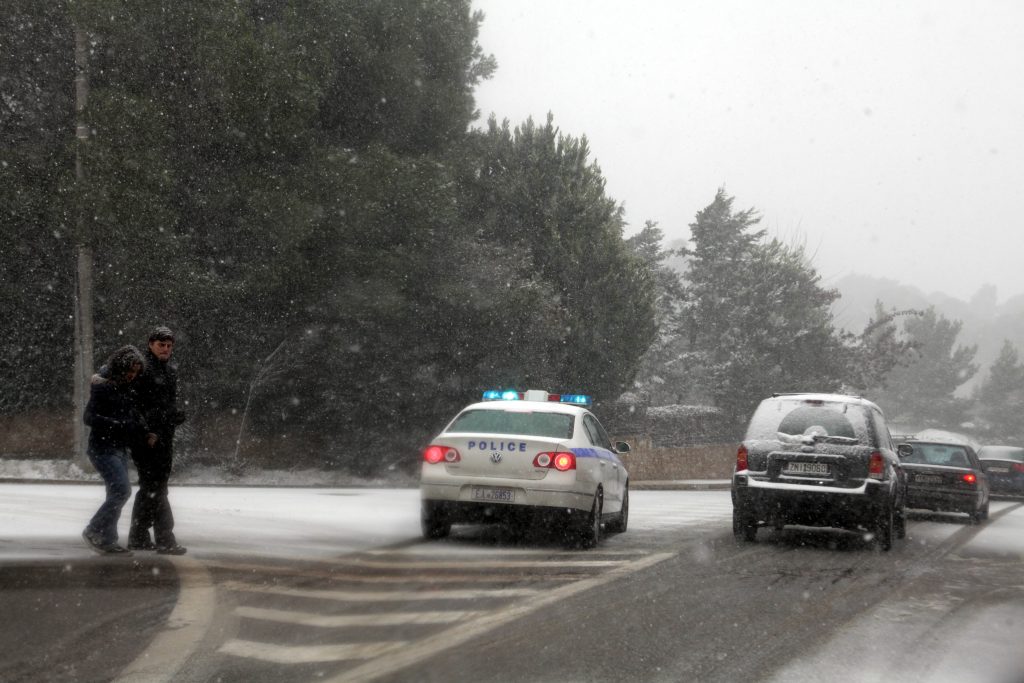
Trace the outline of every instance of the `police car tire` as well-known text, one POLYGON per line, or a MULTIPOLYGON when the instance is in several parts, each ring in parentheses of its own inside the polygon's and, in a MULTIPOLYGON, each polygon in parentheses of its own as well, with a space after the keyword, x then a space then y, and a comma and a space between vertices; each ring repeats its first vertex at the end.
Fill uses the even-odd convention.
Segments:
POLYGON ((606 530, 610 532, 621 533, 626 531, 628 524, 629 502, 628 484, 624 492, 621 510, 619 514, 614 521, 610 522, 606 525, 606 530))
POLYGON ((424 501, 422 504, 421 521, 422 532, 424 537, 428 539, 438 539, 447 537, 450 533, 451 526, 451 522, 446 513, 440 510, 438 505, 430 501, 424 501))
POLYGON ((603 509, 603 499, 602 492, 599 490, 595 496, 593 504, 590 512, 585 519, 585 524, 580 530, 580 547, 587 549, 594 548, 599 544, 601 537, 601 517, 603 509))

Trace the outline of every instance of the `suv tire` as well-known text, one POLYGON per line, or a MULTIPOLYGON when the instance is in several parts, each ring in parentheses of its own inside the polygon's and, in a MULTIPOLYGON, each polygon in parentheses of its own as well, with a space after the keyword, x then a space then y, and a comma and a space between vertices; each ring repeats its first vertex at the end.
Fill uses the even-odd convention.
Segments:
POLYGON ((892 507, 887 505, 879 514, 875 523, 875 541, 878 548, 883 551, 887 551, 891 550, 896 530, 895 513, 892 507))
POLYGON ((757 525, 756 519, 746 510, 742 508, 734 507, 733 514, 733 534, 737 541, 752 542, 756 541, 757 525))

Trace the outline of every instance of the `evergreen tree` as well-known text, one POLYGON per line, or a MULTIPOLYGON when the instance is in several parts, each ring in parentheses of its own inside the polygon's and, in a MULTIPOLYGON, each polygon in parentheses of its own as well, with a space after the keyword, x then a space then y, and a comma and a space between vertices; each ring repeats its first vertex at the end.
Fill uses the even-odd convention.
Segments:
POLYGON ((987 437, 994 441, 1010 444, 1024 443, 1024 364, 1021 363, 1019 353, 1011 341, 1005 340, 999 355, 990 367, 988 375, 979 388, 977 395, 977 413, 981 422, 980 427, 987 437))
POLYGON ((612 399, 632 383, 642 355, 655 335, 655 287, 650 265, 623 240, 622 207, 605 194, 605 183, 598 165, 590 160, 587 140, 561 134, 550 117, 542 127, 530 120, 512 130, 507 121, 500 125, 492 117, 486 130, 473 135, 470 166, 461 183, 466 191, 464 216, 467 223, 477 225, 483 236, 528 257, 532 273, 551 288, 560 313, 557 337, 550 339, 541 365, 557 368, 551 388, 592 394, 599 398, 612 399))
POLYGON ((897 365, 911 363, 911 354, 914 348, 914 343, 903 336, 897 324, 899 318, 911 315, 923 315, 923 312, 910 309, 901 311, 885 309, 881 301, 876 301, 874 314, 869 320, 861 334, 849 339, 848 356, 848 370, 846 376, 846 384, 854 391, 870 398, 882 391, 889 385, 889 375, 897 365))
POLYGON ((691 227, 693 246, 685 251, 690 258, 689 269, 684 279, 683 310, 680 333, 686 341, 685 365, 691 388, 688 393, 697 401, 706 400, 723 410, 738 431, 759 401, 774 392, 836 390, 841 384, 844 372, 841 339, 835 331, 829 307, 839 294, 820 286, 820 276, 814 271, 801 247, 787 245, 775 239, 766 240, 764 231, 755 229, 760 219, 753 209, 735 212, 732 207, 734 199, 720 189, 711 204, 698 213, 691 227))
POLYGON ((913 348, 907 364, 895 366, 889 375, 886 388, 879 392, 877 401, 891 421, 905 425, 913 429, 930 428, 957 430, 969 419, 971 400, 956 396, 955 391, 977 372, 977 366, 973 361, 977 347, 955 345, 962 326, 961 322, 948 320, 930 308, 920 315, 907 318, 904 322, 904 330, 913 348))

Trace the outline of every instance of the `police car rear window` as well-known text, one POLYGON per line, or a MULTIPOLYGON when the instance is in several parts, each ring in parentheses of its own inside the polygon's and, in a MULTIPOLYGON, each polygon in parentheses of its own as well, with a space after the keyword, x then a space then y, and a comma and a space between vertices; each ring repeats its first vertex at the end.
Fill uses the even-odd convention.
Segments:
POLYGON ((571 438, 573 433, 574 417, 568 414, 545 412, 508 412, 501 410, 469 410, 459 415, 448 428, 446 432, 457 432, 499 434, 510 434, 556 438, 571 438))

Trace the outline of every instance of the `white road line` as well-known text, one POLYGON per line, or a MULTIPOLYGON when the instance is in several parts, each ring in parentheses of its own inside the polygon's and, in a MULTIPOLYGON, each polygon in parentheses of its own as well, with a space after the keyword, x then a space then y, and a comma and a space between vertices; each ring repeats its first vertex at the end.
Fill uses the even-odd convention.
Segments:
MULTIPOLYGON (((399 549, 372 549, 361 551, 362 555, 408 557, 441 556, 447 559, 472 555, 479 556, 486 552, 477 547, 467 547, 439 543, 435 543, 427 546, 420 545, 399 549)), ((530 556, 557 557, 579 557, 581 553, 577 550, 536 550, 503 548, 495 552, 503 556, 519 557, 530 556)), ((640 557, 649 555, 651 551, 641 550, 624 550, 600 549, 585 552, 586 556, 629 556, 640 557)))
MULTIPOLYGON (((326 567, 322 570, 290 567, 280 565, 211 563, 211 567, 223 570, 273 574, 292 576, 307 576, 325 578, 335 582, 348 582, 364 584, 400 584, 407 586, 411 583, 419 582, 432 584, 443 583, 480 583, 497 584, 511 582, 521 582, 525 577, 521 574, 497 574, 491 573, 446 575, 442 574, 432 575, 422 574, 418 575, 400 574, 395 575, 346 573, 335 572, 326 567)), ((577 581, 581 575, 569 575, 563 574, 547 575, 535 573, 537 579, 552 581, 577 581)))
POLYGON ((218 651, 225 654, 279 664, 334 662, 350 660, 362 660, 376 658, 406 647, 407 643, 398 641, 382 642, 353 643, 329 645, 289 646, 234 639, 225 643, 218 651))
POLYGON ((179 590, 178 601, 168 618, 164 629, 159 632, 147 648, 119 674, 113 683, 168 683, 177 679, 177 673, 203 641, 213 617, 216 595, 210 576, 201 563, 192 557, 167 557, 174 564, 179 580, 179 590))
POLYGON ((248 584, 233 581, 220 584, 219 588, 240 592, 280 595, 294 597, 347 602, 385 602, 437 600, 462 600, 486 598, 499 598, 528 597, 536 594, 538 589, 522 588, 446 590, 400 591, 364 591, 320 590, 248 584))
POLYGON ((401 558, 390 561, 378 561, 354 558, 354 559, 340 558, 336 560, 328 560, 328 563, 338 566, 358 566, 382 569, 398 568, 403 569, 506 569, 537 568, 602 568, 618 566, 628 562, 624 560, 467 560, 445 561, 411 561, 401 558))
POLYGON ((535 597, 496 611, 486 612, 480 617, 444 630, 435 635, 415 642, 392 653, 387 657, 378 657, 345 672, 331 679, 326 679, 326 683, 343 683, 367 681, 399 671, 446 650, 459 646, 474 638, 544 607, 572 596, 608 583, 673 557, 676 553, 658 553, 632 563, 618 567, 593 578, 579 580, 539 594, 535 597))
POLYGON ((241 606, 235 609, 235 613, 245 618, 306 626, 326 628, 336 628, 356 626, 388 626, 426 624, 449 624, 473 618, 482 613, 478 611, 434 611, 369 614, 326 615, 295 611, 241 606))

